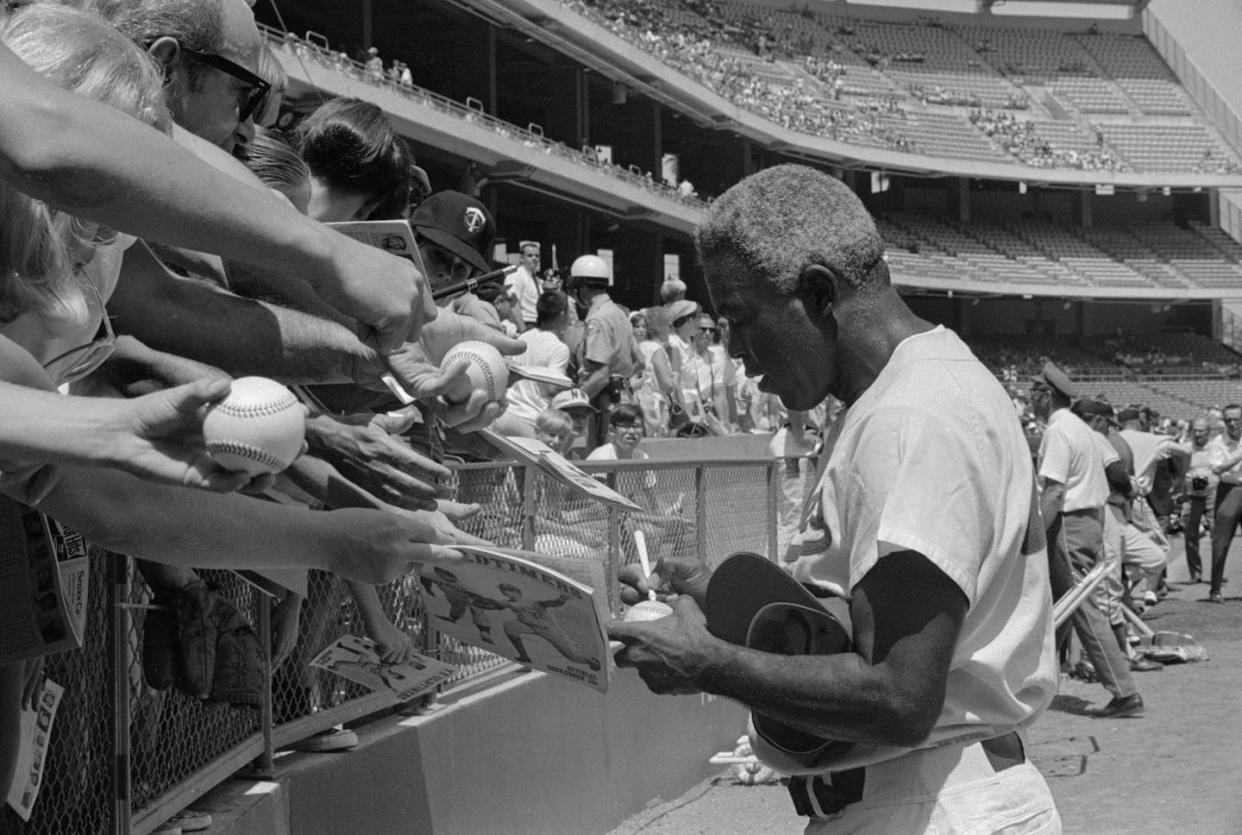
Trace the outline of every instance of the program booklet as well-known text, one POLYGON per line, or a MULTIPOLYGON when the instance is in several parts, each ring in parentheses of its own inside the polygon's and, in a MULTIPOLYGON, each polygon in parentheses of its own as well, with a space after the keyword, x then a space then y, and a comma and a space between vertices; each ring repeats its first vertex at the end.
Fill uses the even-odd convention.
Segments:
POLYGON ((401 663, 386 663, 379 657, 376 643, 371 639, 350 634, 342 636, 318 653, 311 662, 311 666, 325 669, 377 692, 391 692, 399 701, 407 701, 449 679, 457 668, 433 658, 415 653, 411 660, 401 663))
POLYGON ((610 677, 610 653, 604 625, 610 618, 602 562, 471 545, 453 545, 465 558, 450 564, 426 564, 415 567, 432 626, 448 636, 540 670, 559 675, 606 693, 610 677))
POLYGON ((20 714, 19 725, 18 755, 13 780, 7 795, 7 803, 23 821, 29 822, 33 808, 46 776, 46 766, 53 725, 64 691, 62 686, 48 679, 43 682, 42 691, 35 705, 30 709, 23 709, 20 714))
POLYGON ((6 498, 0 498, 0 587, 5 605, 0 606, 0 662, 9 662, 78 648, 82 644, 88 601, 89 575, 89 547, 81 535, 34 509, 6 498))
POLYGON ((626 512, 643 512, 643 508, 597 479, 592 477, 544 443, 534 438, 505 436, 491 429, 479 429, 479 435, 496 449, 521 462, 534 464, 561 483, 587 498, 607 504, 626 512))

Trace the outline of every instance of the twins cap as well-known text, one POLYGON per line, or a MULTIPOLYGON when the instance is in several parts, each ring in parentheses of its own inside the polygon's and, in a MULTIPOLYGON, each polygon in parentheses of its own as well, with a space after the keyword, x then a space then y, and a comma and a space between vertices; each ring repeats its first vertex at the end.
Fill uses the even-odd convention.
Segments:
POLYGON ((1078 396, 1076 390, 1067 375, 1057 366, 1049 360, 1040 372, 1032 377, 1035 382, 1042 383, 1070 399, 1074 399, 1078 396))
POLYGON ((419 234, 456 255, 481 272, 487 272, 490 268, 487 257, 491 250, 496 229, 494 219, 482 202, 466 194, 455 191, 441 191, 426 198, 415 210, 410 219, 411 224, 419 234))
POLYGON ((554 396, 550 403, 550 408, 568 410, 578 408, 584 408, 593 411, 599 411, 591 405, 589 399, 581 389, 575 388, 559 392, 554 396))

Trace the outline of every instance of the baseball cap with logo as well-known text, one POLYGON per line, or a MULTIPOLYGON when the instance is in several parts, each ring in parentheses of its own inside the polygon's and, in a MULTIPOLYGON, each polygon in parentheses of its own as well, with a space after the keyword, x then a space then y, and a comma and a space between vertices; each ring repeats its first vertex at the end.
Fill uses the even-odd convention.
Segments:
POLYGON ((555 409, 568 410, 580 408, 588 409, 592 411, 599 411, 591 405, 589 399, 581 389, 574 388, 559 392, 554 396, 550 403, 550 407, 555 409))
POLYGON ((416 209, 409 221, 418 233, 433 243, 453 253, 478 270, 485 272, 490 269, 486 256, 491 250, 495 232, 495 220, 482 202, 466 194, 455 191, 441 191, 426 198, 416 209))

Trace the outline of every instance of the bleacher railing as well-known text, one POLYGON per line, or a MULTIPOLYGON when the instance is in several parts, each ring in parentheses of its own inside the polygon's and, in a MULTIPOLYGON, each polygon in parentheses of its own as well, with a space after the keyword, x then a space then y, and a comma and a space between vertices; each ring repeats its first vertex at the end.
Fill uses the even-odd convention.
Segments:
MULTIPOLYGON (((271 686, 259 710, 194 699, 173 688, 156 692, 146 683, 141 663, 145 621, 154 611, 151 593, 128 557, 93 550, 85 647, 47 658, 46 675, 65 688, 43 771, 43 786, 29 823, 23 823, 9 810, 0 813, 0 835, 145 835, 209 790, 240 771, 256 778, 273 778, 274 751, 336 725, 391 710, 414 713, 439 696, 435 692, 406 705, 305 665, 323 646, 345 633, 365 634, 361 616, 344 583, 329 573, 311 571, 295 652, 270 676, 271 686)), ((712 564, 738 549, 775 556, 783 481, 794 478, 805 492, 813 466, 788 467, 786 458, 696 461, 592 462, 583 467, 625 494, 653 486, 658 505, 669 512, 648 539, 653 555, 696 554, 712 564)), ((458 501, 482 503, 484 511, 461 527, 505 547, 519 547, 605 561, 611 610, 619 611, 618 568, 636 559, 631 531, 648 523, 572 495, 534 468, 504 462, 457 466, 451 486, 458 501)), ((427 626, 416 581, 408 576, 377 589, 387 617, 410 638, 416 651, 459 665, 454 679, 442 687, 440 695, 490 674, 522 671, 506 659, 450 640, 427 626)), ((251 620, 263 648, 272 646, 271 598, 231 571, 203 571, 203 579, 251 620)))
POLYGON ((366 65, 341 52, 333 51, 323 35, 309 31, 302 37, 259 23, 260 29, 273 49, 285 51, 302 60, 310 59, 320 66, 385 89, 425 106, 489 128, 497 134, 570 160, 668 199, 699 208, 706 208, 706 202, 644 174, 602 160, 589 148, 574 148, 545 136, 542 127, 534 123, 525 128, 487 114, 481 101, 472 96, 462 103, 416 85, 401 83, 382 71, 369 70, 366 65))

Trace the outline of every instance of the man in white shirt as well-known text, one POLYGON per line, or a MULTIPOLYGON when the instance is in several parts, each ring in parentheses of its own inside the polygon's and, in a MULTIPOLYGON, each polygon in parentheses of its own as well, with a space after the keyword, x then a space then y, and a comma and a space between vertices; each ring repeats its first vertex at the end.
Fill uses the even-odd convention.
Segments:
POLYGON ((522 241, 520 245, 521 258, 518 269, 505 278, 505 287, 516 300, 512 320, 521 331, 535 327, 537 320, 537 303, 541 292, 539 282, 536 277, 539 273, 541 260, 541 250, 539 242, 529 241, 522 241))
MULTIPOLYGON (((679 592, 672 616, 644 623, 614 621, 607 631, 624 644, 616 663, 634 668, 655 693, 716 693, 805 734, 845 743, 828 755, 805 758, 783 752, 756 729, 750 736, 759 759, 796 777, 789 783, 796 810, 811 818, 805 832, 899 833, 958 831, 1060 832, 1060 821, 1046 783, 1024 754, 1023 731, 1050 702, 1057 688, 1047 561, 1028 445, 1003 388, 955 334, 914 316, 890 282, 881 236, 857 196, 838 180, 805 166, 781 165, 748 177, 714 202, 696 236, 714 306, 731 323, 730 353, 791 409, 810 409, 831 394, 847 404, 825 443, 825 464, 805 528, 800 577, 837 596, 833 605, 850 616, 854 648, 832 655, 778 655, 727 643, 708 630, 703 610, 711 567, 693 559, 661 559, 654 580, 679 592)), ((637 601, 651 586, 633 570, 623 569, 625 601, 637 601)))
MULTIPOLYGON (((1048 552, 1053 599, 1058 599, 1103 558, 1104 510, 1110 491, 1103 454, 1091 428, 1068 408, 1076 393, 1068 377, 1055 364, 1048 362, 1032 382, 1031 401, 1035 414, 1048 422, 1039 453, 1039 475, 1042 489, 1041 508, 1048 539, 1048 552)), ((1114 696, 1106 706, 1091 713, 1098 717, 1133 715, 1143 711, 1143 703, 1130 674, 1130 665, 1117 643, 1108 618, 1095 599, 1088 597, 1075 611, 1070 620, 1103 686, 1114 696)))
MULTIPOLYGON (((558 290, 542 293, 538 300, 536 327, 521 334, 518 338, 527 345, 526 351, 512 359, 513 364, 522 367, 533 367, 565 373, 569 360, 569 349, 561 339, 568 324, 568 298, 558 290)), ((551 397, 557 392, 550 384, 521 379, 509 386, 506 396, 509 406, 505 413, 496 421, 495 430, 503 434, 535 437, 535 421, 549 406, 551 397)))
POLYGON ((1215 498, 1212 537, 1212 559, 1209 600, 1214 603, 1223 603, 1222 587, 1224 579, 1224 569, 1228 551, 1238 524, 1242 516, 1242 406, 1236 403, 1225 406, 1223 413, 1225 432, 1210 441, 1212 467, 1211 472, 1220 478, 1215 498))

